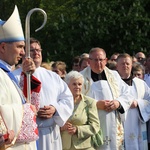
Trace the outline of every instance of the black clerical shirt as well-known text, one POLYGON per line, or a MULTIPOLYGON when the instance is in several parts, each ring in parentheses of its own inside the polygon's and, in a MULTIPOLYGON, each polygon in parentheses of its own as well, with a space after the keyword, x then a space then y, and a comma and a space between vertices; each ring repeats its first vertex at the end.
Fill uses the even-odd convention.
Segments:
POLYGON ((100 73, 99 74, 95 73, 91 70, 91 77, 94 82, 95 82, 99 80, 107 80, 104 70, 100 73))
POLYGON ((124 82, 130 86, 132 86, 132 82, 133 76, 132 75, 127 79, 122 79, 124 82))

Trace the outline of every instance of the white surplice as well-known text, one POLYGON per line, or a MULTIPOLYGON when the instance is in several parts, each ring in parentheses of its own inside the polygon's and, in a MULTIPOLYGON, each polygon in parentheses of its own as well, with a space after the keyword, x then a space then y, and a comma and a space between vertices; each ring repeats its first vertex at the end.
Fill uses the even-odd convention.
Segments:
MULTIPOLYGON (((22 121, 23 115, 23 111, 22 100, 19 93, 18 94, 18 90, 15 85, 9 77, 6 72, 4 72, 1 68, 0 71, 0 111, 3 117, 5 122, 8 129, 9 130, 14 130, 15 134, 15 137, 17 137, 21 128, 22 121)), ((31 142, 27 144, 21 143, 15 143, 15 141, 14 140, 14 145, 8 148, 7 150, 27 150, 25 149, 32 150, 36 150, 36 142, 31 142)), ((6 63, 2 62, 1 60, 1 63, 4 63, 5 67, 6 65, 6 63)))
POLYGON ((150 88, 150 74, 149 73, 144 75, 144 80, 150 88))
MULTIPOLYGON (((40 107, 49 106, 47 105, 52 105, 56 108, 56 112, 54 116, 50 119, 42 119, 37 117, 37 118, 38 127, 39 131, 38 150, 60 150, 62 149, 62 145, 59 127, 64 125, 65 123, 71 115, 73 111, 74 107, 72 94, 71 93, 67 85, 56 73, 46 69, 42 67, 38 67, 33 74, 41 83, 42 84, 40 94, 40 107)), ((16 71, 17 72, 17 76, 18 76, 18 72, 16 71)))
MULTIPOLYGON (((144 75, 144 80, 150 88, 150 73, 148 73, 144 75)), ((150 119, 147 123, 147 130, 148 140, 149 145, 150 143, 150 119)))
MULTIPOLYGON (((81 74, 83 74, 85 80, 83 88, 84 93, 92 97, 97 100, 112 100, 114 99, 114 92, 118 93, 118 95, 115 99, 119 101, 125 111, 127 111, 130 106, 131 102, 130 100, 129 89, 127 85, 122 80, 119 75, 116 71, 112 71, 107 68, 104 69, 107 79, 110 78, 109 81, 109 82, 112 81, 112 83, 108 83, 108 81, 109 80, 100 80, 96 82, 93 82, 92 78, 91 80, 91 71, 90 67, 88 67, 82 71, 81 70, 81 74), (114 85, 116 88, 117 89, 112 89, 113 87, 109 85, 114 84, 114 85), (106 74, 109 72, 109 75, 106 74)), ((117 135, 117 119, 116 114, 117 116, 118 111, 107 112, 103 110, 98 110, 99 115, 100 123, 102 129, 104 140, 104 144, 97 149, 98 150, 120 150, 125 148, 122 146, 117 146, 117 142, 119 138, 119 135, 117 135)), ((125 118, 124 114, 121 119, 125 118)), ((121 114, 119 114, 120 116, 121 118, 121 114)))
POLYGON ((146 123, 150 118, 150 89, 144 81, 140 79, 135 77, 133 80, 133 83, 131 87, 130 85, 130 92, 131 94, 138 103, 138 108, 130 108, 127 113, 126 119, 124 124, 125 134, 125 146, 126 150, 148 150, 147 140, 147 136, 146 123))

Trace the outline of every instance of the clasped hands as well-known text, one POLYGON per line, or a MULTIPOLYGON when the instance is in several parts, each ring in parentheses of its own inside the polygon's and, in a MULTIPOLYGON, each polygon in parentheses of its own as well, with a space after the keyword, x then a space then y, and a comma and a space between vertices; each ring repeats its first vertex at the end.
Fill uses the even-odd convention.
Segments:
POLYGON ((134 99, 130 107, 131 108, 136 108, 138 105, 137 101, 135 100, 134 99))
POLYGON ((66 122, 64 126, 60 128, 62 132, 63 131, 68 131, 68 133, 72 135, 75 134, 76 134, 77 130, 77 127, 75 126, 71 123, 70 122, 66 122))
POLYGON ((98 101, 97 102, 97 108, 101 110, 106 110, 104 111, 110 112, 117 109, 120 105, 120 102, 116 100, 100 100, 98 101))
POLYGON ((37 117, 40 117, 46 119, 52 118, 52 117, 56 111, 56 108, 54 106, 50 105, 48 106, 44 106, 42 109, 41 107, 37 113, 37 117))

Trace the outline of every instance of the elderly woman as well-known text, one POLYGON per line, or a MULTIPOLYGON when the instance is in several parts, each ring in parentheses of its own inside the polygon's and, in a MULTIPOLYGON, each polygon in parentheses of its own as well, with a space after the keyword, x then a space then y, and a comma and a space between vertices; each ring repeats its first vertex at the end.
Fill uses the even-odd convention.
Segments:
POLYGON ((98 117, 97 109, 95 100, 89 97, 82 95, 81 92, 82 87, 84 80, 83 76, 78 72, 76 71, 71 71, 66 75, 65 79, 64 79, 71 91, 73 95, 74 99, 74 111, 72 115, 63 127, 61 127, 61 133, 63 146, 63 150, 75 150, 79 149, 86 150, 94 150, 94 148, 91 141, 91 136, 98 132, 100 129, 100 125, 98 117))

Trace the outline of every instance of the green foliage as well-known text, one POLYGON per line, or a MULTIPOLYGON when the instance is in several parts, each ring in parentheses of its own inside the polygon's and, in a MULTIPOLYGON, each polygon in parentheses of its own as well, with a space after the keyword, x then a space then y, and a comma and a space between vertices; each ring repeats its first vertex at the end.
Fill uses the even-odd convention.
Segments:
POLYGON ((15 4, 18 6, 23 26, 25 26, 25 19, 27 14, 30 9, 37 7, 41 8, 45 10, 48 16, 48 20, 46 26, 40 31, 36 33, 33 31, 37 28, 42 24, 43 18, 42 14, 38 13, 34 13, 31 17, 31 36, 35 37, 41 41, 43 49, 43 61, 50 61, 61 60, 66 62, 70 68, 71 62, 73 57, 89 51, 93 47, 101 47, 105 49, 108 56, 115 52, 126 52, 133 55, 139 51, 143 51, 145 54, 149 52, 150 46, 149 44, 150 38, 147 36, 150 35, 150 10, 149 8, 150 4, 150 0, 99 0, 60 0, 38 0, 34 1, 28 0, 1 0, 0 5, 1 15, 1 19, 7 19, 12 12, 15 4))

